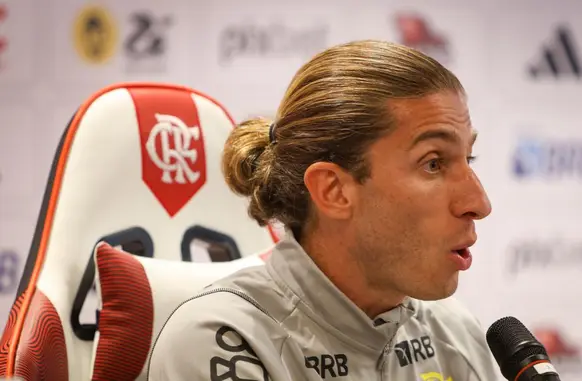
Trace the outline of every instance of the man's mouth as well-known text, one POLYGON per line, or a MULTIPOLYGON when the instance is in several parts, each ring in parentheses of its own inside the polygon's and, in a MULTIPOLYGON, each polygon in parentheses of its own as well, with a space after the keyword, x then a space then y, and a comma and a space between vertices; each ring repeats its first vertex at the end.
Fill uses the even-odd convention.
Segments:
POLYGON ((470 256, 470 252, 468 247, 460 249, 452 250, 453 253, 455 253, 460 256, 464 258, 468 258, 470 256))
POLYGON ((457 249, 451 250, 452 256, 448 258, 452 258, 454 263, 456 263, 458 270, 463 271, 467 270, 470 268, 472 261, 472 256, 469 247, 471 246, 466 246, 457 249))

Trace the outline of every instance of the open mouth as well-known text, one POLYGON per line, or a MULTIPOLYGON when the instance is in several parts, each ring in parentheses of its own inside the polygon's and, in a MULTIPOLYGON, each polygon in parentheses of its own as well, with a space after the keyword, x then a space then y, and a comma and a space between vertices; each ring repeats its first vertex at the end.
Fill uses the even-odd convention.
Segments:
POLYGON ((468 258, 470 254, 468 248, 462 248, 464 249, 453 250, 453 253, 455 253, 460 256, 464 258, 468 258))
POLYGON ((461 249, 455 249, 451 250, 452 257, 449 257, 456 263, 458 270, 464 271, 469 269, 471 265, 472 261, 472 255, 468 246, 461 249))

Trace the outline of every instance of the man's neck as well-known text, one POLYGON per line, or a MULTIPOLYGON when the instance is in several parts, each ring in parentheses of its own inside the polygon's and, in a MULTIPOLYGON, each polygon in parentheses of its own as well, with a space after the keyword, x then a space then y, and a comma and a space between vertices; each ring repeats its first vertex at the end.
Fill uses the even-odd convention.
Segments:
POLYGON ((364 270, 350 252, 350 243, 336 237, 350 237, 337 234, 333 234, 333 239, 328 239, 324 232, 314 231, 302 238, 300 243, 303 248, 319 268, 331 281, 335 286, 372 319, 382 313, 391 310, 403 302, 405 296, 395 291, 376 289, 369 284, 364 270))

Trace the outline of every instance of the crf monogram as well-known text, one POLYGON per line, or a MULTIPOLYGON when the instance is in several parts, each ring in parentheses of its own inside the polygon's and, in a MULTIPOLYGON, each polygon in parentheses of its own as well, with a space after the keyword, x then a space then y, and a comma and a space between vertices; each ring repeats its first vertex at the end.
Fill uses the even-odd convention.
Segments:
POLYGON ((198 153, 196 149, 191 149, 192 142, 200 139, 200 130, 199 126, 189 127, 179 118, 171 115, 157 114, 155 115, 157 122, 151 131, 146 144, 146 148, 150 158, 155 165, 163 171, 161 181, 167 184, 178 183, 178 184, 195 183, 200 177, 200 172, 192 170, 190 164, 194 164, 198 157, 198 153), (158 147, 162 149, 158 153, 158 147))

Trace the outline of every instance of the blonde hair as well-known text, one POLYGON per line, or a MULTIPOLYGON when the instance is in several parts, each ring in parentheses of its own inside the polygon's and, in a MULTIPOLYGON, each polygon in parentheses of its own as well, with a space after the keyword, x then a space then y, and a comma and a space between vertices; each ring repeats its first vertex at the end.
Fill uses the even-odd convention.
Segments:
POLYGON ((387 105, 391 98, 417 98, 446 89, 464 93, 464 89, 456 76, 436 61, 420 52, 404 46, 383 41, 367 40, 352 42, 332 47, 315 56, 298 71, 287 90, 279 109, 273 131, 274 141, 270 139, 270 120, 258 118, 245 121, 232 131, 225 145, 222 167, 227 184, 233 192, 250 198, 249 213, 262 227, 275 219, 294 231, 296 237, 300 234, 310 215, 310 196, 303 179, 306 169, 315 162, 324 161, 333 162, 347 170, 361 183, 371 174, 365 155, 370 145, 395 127, 387 105))

